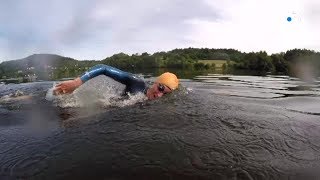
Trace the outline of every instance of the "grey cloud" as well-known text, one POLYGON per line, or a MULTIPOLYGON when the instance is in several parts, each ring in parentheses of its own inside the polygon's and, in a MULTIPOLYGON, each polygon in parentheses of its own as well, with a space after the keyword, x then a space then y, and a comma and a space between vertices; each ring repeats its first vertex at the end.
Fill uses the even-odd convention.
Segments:
POLYGON ((116 4, 112 3, 102 3, 97 7, 104 7, 103 10, 108 11, 112 10, 113 16, 107 17, 101 21, 88 18, 97 9, 92 9, 85 13, 87 16, 81 15, 77 16, 77 17, 72 24, 76 25, 69 28, 77 31, 73 34, 83 36, 87 31, 94 32, 96 31, 111 30, 116 34, 120 32, 126 36, 134 38, 139 32, 143 32, 147 30, 157 28, 169 32, 175 32, 172 34, 178 35, 188 30, 188 26, 182 23, 186 20, 194 18, 213 20, 219 18, 218 13, 209 8, 208 5, 201 1, 192 0, 190 1, 175 0, 158 2, 142 0, 129 3, 127 2, 121 1, 116 4))
POLYGON ((7 39, 8 43, 8 49, 14 49, 11 56, 15 57, 25 53, 27 49, 32 48, 38 51, 37 53, 44 51, 51 53, 63 52, 67 56, 77 58, 86 53, 78 50, 88 50, 88 54, 92 54, 95 49, 101 58, 114 53, 118 50, 135 51, 145 51, 165 48, 166 44, 170 45, 188 43, 183 36, 190 30, 190 26, 184 22, 193 18, 214 21, 221 18, 218 12, 210 7, 203 1, 189 0, 191 1, 174 0, 150 1, 146 0, 128 1, 121 0, 117 1, 89 0, 81 1, 73 0, 67 1, 57 0, 55 1, 25 0, 16 2, 12 1, 2 2, 0 9, 0 35, 7 39))
POLYGON ((51 51, 55 49, 50 45, 51 39, 52 34, 58 27, 63 25, 63 18, 72 12, 69 8, 63 5, 66 3, 56 3, 52 1, 37 1, 25 0, 23 1, 5 1, 1 3, 0 10, 0 31, 2 35, 2 39, 5 39, 6 43, 6 48, 7 60, 15 58, 21 58, 24 56, 29 55, 30 52, 37 53, 45 51, 51 51))
POLYGON ((307 16, 308 20, 314 23, 319 22, 320 18, 320 2, 315 2, 311 3, 308 3, 306 6, 306 7, 305 11, 307 12, 307 16))
MULTIPOLYGON (((142 0, 131 2, 119 1, 116 3, 99 1, 97 6, 100 11, 105 11, 110 14, 102 19, 96 19, 92 18, 92 14, 94 14, 97 9, 92 9, 86 12, 87 17, 77 16, 77 17, 72 24, 76 25, 69 28, 75 30, 72 34, 63 35, 64 39, 72 39, 66 42, 73 42, 84 38, 84 35, 88 35, 89 37, 94 39, 95 35, 102 35, 106 39, 107 43, 117 47, 128 46, 140 46, 146 50, 150 49, 150 43, 146 42, 152 42, 156 44, 160 44, 159 41, 175 41, 179 43, 189 43, 184 39, 184 35, 190 30, 190 26, 184 22, 187 20, 194 18, 209 20, 213 21, 219 19, 218 13, 210 8, 208 6, 205 2, 192 0, 193 1, 183 1, 179 0, 171 1, 167 0, 161 1, 151 1, 142 0)), ((69 33, 69 30, 64 31, 69 33)))
POLYGON ((172 26, 178 25, 185 20, 193 18, 205 19, 210 20, 215 20, 219 17, 217 12, 213 11, 208 5, 200 1, 184 1, 178 0, 176 1, 171 1, 162 7, 159 7, 159 9, 155 11, 155 13, 150 16, 146 22, 146 24, 165 27, 169 25, 172 26))

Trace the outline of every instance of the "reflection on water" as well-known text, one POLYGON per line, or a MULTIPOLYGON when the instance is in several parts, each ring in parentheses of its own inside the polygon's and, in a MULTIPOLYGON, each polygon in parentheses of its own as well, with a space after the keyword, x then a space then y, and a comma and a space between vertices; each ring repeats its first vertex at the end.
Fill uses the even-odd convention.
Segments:
POLYGON ((210 74, 205 76, 197 76, 193 79, 203 82, 207 85, 204 87, 211 85, 211 89, 213 93, 220 94, 224 94, 230 96, 236 96, 256 98, 275 98, 293 96, 320 96, 320 82, 315 80, 313 84, 301 81, 299 79, 286 76, 246 76, 224 75, 220 75, 210 74))
MULTIPOLYGON (((309 84, 288 76, 246 76, 207 74, 196 74, 189 78, 182 78, 179 90, 155 101, 148 101, 142 96, 121 97, 120 93, 124 87, 106 78, 100 77, 88 82, 73 94, 54 97, 51 92, 54 82, 46 82, 0 85, 0 179, 317 179, 320 162, 320 112, 319 81, 309 84)), ((146 75, 146 81, 154 80, 154 76, 146 75)))

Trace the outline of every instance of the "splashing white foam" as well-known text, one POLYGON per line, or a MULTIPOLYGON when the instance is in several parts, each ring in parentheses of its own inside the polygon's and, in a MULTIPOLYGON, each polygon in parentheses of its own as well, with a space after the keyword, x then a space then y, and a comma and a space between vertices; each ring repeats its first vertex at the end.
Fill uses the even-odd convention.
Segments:
POLYGON ((128 98, 116 101, 109 101, 108 99, 104 99, 103 101, 103 105, 106 106, 110 106, 123 107, 132 105, 147 100, 147 98, 143 93, 139 93, 134 95, 128 94, 128 98))
POLYGON ((51 88, 47 91, 45 99, 48 101, 53 101, 55 97, 53 94, 53 90, 55 86, 56 83, 54 83, 52 88, 51 88))
POLYGON ((189 92, 194 92, 194 90, 192 88, 188 87, 186 89, 186 94, 189 94, 189 92))
POLYGON ((13 100, 20 100, 27 99, 31 97, 31 95, 24 95, 26 94, 22 91, 18 90, 14 92, 7 95, 5 95, 1 97, 0 96, 0 101, 3 102, 7 102, 13 100))
POLYGON ((71 107, 94 107, 99 106, 106 107, 111 106, 122 107, 132 105, 139 102, 146 100, 146 96, 142 93, 139 93, 135 95, 129 95, 126 99, 121 95, 124 90, 125 86, 117 82, 110 78, 103 76, 99 76, 85 83, 73 92, 72 94, 58 95, 57 96, 53 95, 53 91, 55 84, 54 82, 53 87, 48 90, 46 96, 46 100, 51 101, 57 106, 64 108, 71 107))

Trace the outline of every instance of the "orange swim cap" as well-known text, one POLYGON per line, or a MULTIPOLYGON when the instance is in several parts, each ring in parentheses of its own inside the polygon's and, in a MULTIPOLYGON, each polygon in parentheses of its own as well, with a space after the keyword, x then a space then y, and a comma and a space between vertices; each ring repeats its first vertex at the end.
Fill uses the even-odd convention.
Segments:
POLYGON ((162 74, 157 78, 156 82, 163 84, 167 86, 172 90, 176 89, 178 87, 179 83, 179 81, 176 75, 172 73, 168 72, 166 72, 162 74))

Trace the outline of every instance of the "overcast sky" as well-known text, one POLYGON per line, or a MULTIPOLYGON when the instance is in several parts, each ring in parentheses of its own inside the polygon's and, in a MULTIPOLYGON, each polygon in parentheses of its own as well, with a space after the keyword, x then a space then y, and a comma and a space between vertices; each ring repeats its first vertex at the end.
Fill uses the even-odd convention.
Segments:
POLYGON ((11 0, 1 2, 0 9, 0 61, 23 58, 29 55, 37 53, 46 53, 57 54, 78 59, 103 59, 116 53, 123 52, 128 54, 145 52, 152 53, 159 51, 167 51, 175 48, 194 47, 221 48, 234 48, 244 52, 265 50, 269 53, 274 53, 296 48, 306 48, 320 51, 320 2, 316 0, 134 0, 119 0, 115 1, 107 0, 46 0, 11 0), (292 17, 292 21, 287 21, 288 16, 292 17))

